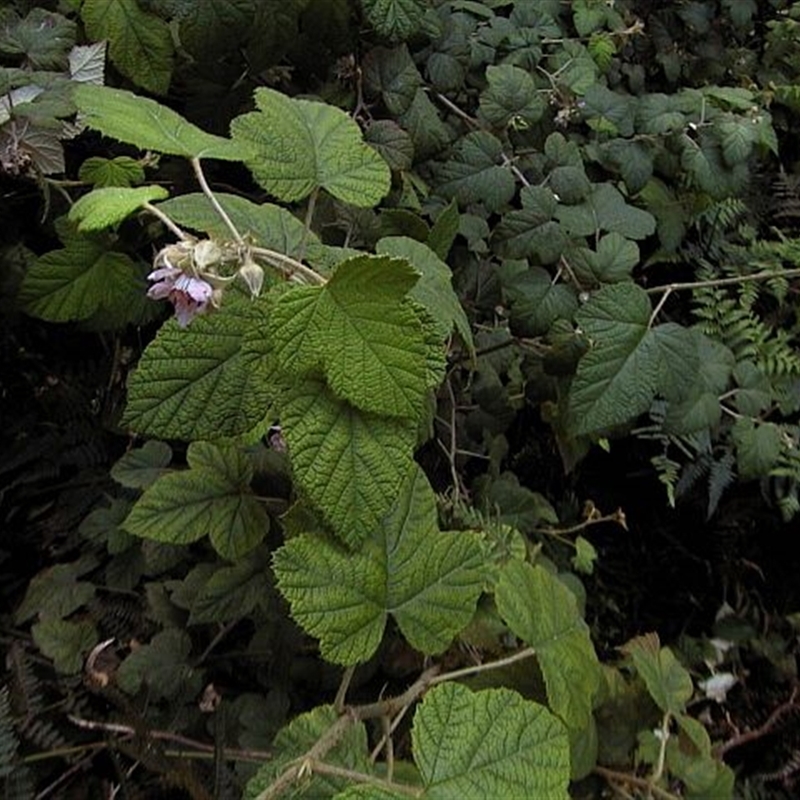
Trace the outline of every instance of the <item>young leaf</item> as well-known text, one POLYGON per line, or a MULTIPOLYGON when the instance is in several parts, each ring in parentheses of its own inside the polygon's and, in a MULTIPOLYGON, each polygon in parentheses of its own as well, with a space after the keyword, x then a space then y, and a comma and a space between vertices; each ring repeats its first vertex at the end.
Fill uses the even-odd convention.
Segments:
POLYGON ((265 536, 269 527, 269 519, 258 500, 248 486, 253 474, 249 460, 236 447, 194 442, 189 447, 187 455, 190 469, 164 475, 147 488, 134 506, 123 525, 127 531, 137 536, 171 544, 188 544, 208 535, 216 551, 225 558, 235 560, 254 548, 265 536))
POLYGON ((320 367, 334 392, 358 408, 371 413, 416 419, 420 417, 430 384, 428 377, 429 348, 420 316, 406 296, 418 280, 418 275, 406 261, 382 256, 361 255, 342 262, 325 286, 303 288, 284 293, 275 305, 271 320, 271 340, 278 366, 291 374, 302 375, 320 367))
MULTIPOLYGON (((272 744, 273 757, 262 765, 256 774, 248 783, 242 800, 254 800, 264 796, 264 792, 287 767, 310 750, 338 719, 338 713, 330 706, 318 706, 312 711, 299 715, 288 725, 280 730, 272 744)), ((372 766, 369 761, 369 750, 366 730, 362 722, 348 726, 344 734, 334 747, 326 753, 325 762, 342 768, 368 774, 372 774, 372 766)), ((307 782, 298 787, 292 796, 309 800, 332 797, 347 786, 346 779, 321 775, 314 773, 307 782)))
POLYGON ((426 245, 406 237, 385 237, 376 243, 376 252, 384 253, 393 257, 405 259, 422 275, 410 291, 409 295, 423 305, 434 320, 443 340, 447 338, 455 327, 470 352, 474 352, 474 345, 469 321, 452 286, 452 273, 449 267, 426 245))
POLYGON ((338 536, 351 547, 357 547, 379 528, 381 521, 395 499, 410 465, 412 452, 416 441, 416 425, 406 420, 377 417, 363 412, 336 398, 322 381, 306 380, 295 384, 281 403, 280 414, 283 432, 288 446, 294 476, 300 487, 321 511, 338 536))
POLYGON ((242 143, 251 153, 243 159, 261 186, 276 197, 287 202, 298 201, 321 187, 344 202, 361 207, 375 206, 390 189, 390 170, 381 157, 363 141, 359 127, 347 114, 339 109, 320 102, 290 98, 276 91, 262 87, 256 90, 255 100, 258 111, 239 116, 231 122, 231 131, 235 142, 242 143))
POLYGON ((135 188, 113 187, 95 189, 82 197, 73 205, 69 212, 68 218, 76 223, 79 231, 92 231, 115 226, 148 202, 165 199, 168 195, 167 190, 160 186, 144 186, 135 188))
POLYGON ((167 93, 172 75, 173 48, 172 37, 167 23, 158 17, 142 10, 136 0, 83 0, 81 15, 88 37, 94 41, 107 40, 109 44, 109 57, 118 70, 135 84, 150 92, 163 95, 167 93))
POLYGON ((128 488, 142 489, 147 487, 164 474, 172 458, 172 450, 166 443, 154 440, 146 442, 140 447, 125 453, 112 467, 110 471, 111 476, 115 481, 128 488))
POLYGON ((691 699, 693 692, 693 684, 690 674, 679 662, 669 648, 661 647, 657 634, 651 633, 634 638, 619 649, 630 656, 639 675, 644 682, 650 695, 662 711, 678 715, 683 711, 687 702, 691 699))
POLYGON ((124 90, 86 84, 75 87, 74 98, 85 124, 107 136, 143 149, 190 158, 212 158, 224 160, 243 160, 250 152, 242 144, 204 132, 170 109, 152 100, 124 90))
POLYGON ((424 798, 498 798, 527 797, 539 800, 567 800, 570 775, 568 735, 564 725, 544 707, 508 689, 491 689, 475 692, 462 685, 450 682, 435 687, 427 693, 415 715, 412 733, 412 748, 425 788, 424 798))
POLYGON ((407 40, 420 28, 426 9, 425 0, 360 0, 368 21, 379 34, 391 40, 407 40))
POLYGON ((477 202, 483 203, 489 212, 496 212, 512 199, 515 191, 515 180, 509 168, 501 163, 502 157, 502 144, 497 138, 485 131, 475 131, 462 138, 456 146, 453 160, 440 164, 437 169, 438 184, 436 188, 437 192, 447 199, 454 198, 462 206, 477 202))
POLYGON ((90 157, 82 163, 79 172, 79 180, 94 184, 95 188, 101 188, 114 186, 125 187, 143 182, 145 178, 144 169, 139 161, 127 156, 120 156, 112 159, 108 159, 101 157, 90 157))
POLYGON ((165 324, 145 350, 128 384, 128 400, 123 423, 140 433, 166 439, 173 438, 186 440, 215 439, 247 433, 264 420, 271 398, 271 360, 262 332, 267 322, 266 301, 254 301, 230 292, 219 311, 195 319, 189 329, 182 329, 172 320, 165 324))
POLYGON ((108 251, 103 243, 95 239, 74 237, 70 239, 66 248, 49 252, 39 258, 26 273, 18 297, 20 303, 31 315, 54 322, 64 322, 89 319, 99 312, 118 308, 120 319, 125 317, 125 306, 130 304, 130 296, 142 293, 144 288, 135 264, 125 253, 108 251))
POLYGON ((45 619, 32 626, 31 633, 35 643, 44 656, 52 660, 57 671, 66 674, 74 674, 81 670, 85 657, 98 640, 98 634, 93 624, 89 621, 70 621, 58 619, 45 619))
POLYGON ((293 538, 275 553, 273 564, 279 588, 291 605, 292 615, 305 630, 319 638, 323 656, 334 663, 353 664, 369 659, 379 645, 389 613, 393 615, 410 645, 426 653, 442 652, 471 619, 485 579, 484 550, 478 537, 470 532, 442 533, 438 530, 435 498, 424 474, 415 464, 408 470, 393 507, 356 553, 349 553, 325 539, 307 533, 293 538))
POLYGON ((580 730, 587 727, 591 718, 593 698, 600 685, 600 669, 587 626, 579 612, 575 595, 556 577, 539 565, 535 566, 513 559, 502 570, 495 596, 499 613, 515 634, 527 644, 535 648, 544 679, 551 708, 573 729, 580 730))

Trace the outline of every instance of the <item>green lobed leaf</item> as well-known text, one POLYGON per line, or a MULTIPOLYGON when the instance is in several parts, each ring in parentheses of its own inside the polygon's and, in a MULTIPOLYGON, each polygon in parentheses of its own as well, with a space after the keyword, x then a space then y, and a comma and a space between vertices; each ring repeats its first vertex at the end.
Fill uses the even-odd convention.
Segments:
POLYGON ((377 530, 396 497, 409 468, 416 439, 416 424, 407 420, 380 417, 360 411, 338 398, 319 380, 296 381, 280 404, 280 417, 284 436, 288 446, 294 477, 300 487, 322 513, 338 537, 353 548, 377 530))
POLYGON ((388 111, 393 115, 401 115, 409 109, 422 83, 422 78, 405 44, 392 49, 377 47, 369 51, 364 60, 363 71, 365 85, 370 92, 379 94, 388 111))
POLYGON ((160 186, 142 186, 136 188, 120 187, 97 188, 80 198, 70 209, 68 218, 76 223, 79 231, 92 231, 112 227, 121 222, 145 204, 155 200, 164 200, 168 195, 167 190, 160 186))
POLYGON ((71 621, 48 618, 33 625, 31 631, 35 643, 44 656, 52 660, 57 671, 64 674, 74 674, 81 671, 85 657, 98 641, 98 634, 91 621, 71 621))
POLYGON ((690 674, 680 663, 669 648, 661 647, 657 633, 651 633, 634 638, 619 649, 630 657, 639 675, 644 682, 650 695, 662 711, 678 715, 683 711, 687 702, 691 699, 694 689, 690 674))
POLYGON ((40 619, 60 619, 68 616, 91 601, 95 594, 94 584, 84 581, 77 579, 95 568, 97 564, 92 557, 85 556, 77 561, 67 564, 57 564, 40 572, 29 583, 22 602, 15 612, 14 619, 17 624, 24 623, 38 615, 40 619))
POLYGON ((457 204, 452 200, 437 216, 428 236, 427 244, 441 260, 446 260, 455 239, 459 231, 460 217, 457 204))
POLYGON ((249 485, 252 475, 252 468, 248 459, 238 448, 228 445, 215 445, 204 442, 193 442, 186 453, 190 469, 165 474, 148 487, 137 501, 123 524, 124 529, 135 536, 173 544, 189 544, 207 535, 219 555, 232 560, 238 559, 258 545, 269 529, 269 518, 249 485))
POLYGON ((77 30, 76 23, 57 13, 38 7, 33 7, 24 18, 20 19, 13 13, 6 18, 0 28, 0 54, 5 55, 24 56, 28 67, 33 70, 60 69, 66 68, 68 53, 75 43, 77 30))
POLYGON ((145 178, 144 169, 139 161, 127 156, 122 156, 111 159, 100 157, 90 157, 82 163, 79 172, 79 179, 92 184, 99 188, 114 186, 124 187, 143 182, 145 178))
POLYGON ((783 428, 775 423, 765 422, 755 423, 751 418, 741 418, 736 420, 731 434, 736 447, 737 466, 740 477, 745 480, 765 477, 773 467, 777 465, 783 450, 783 428))
POLYGON ((555 215, 568 232, 576 236, 593 236, 602 231, 619 233, 627 238, 639 240, 651 235, 655 232, 656 226, 655 218, 648 212, 627 203, 621 193, 611 183, 595 184, 590 196, 581 204, 572 206, 560 205, 556 210, 555 215))
POLYGON ((470 352, 474 353, 474 345, 469 321, 452 286, 452 273, 447 264, 436 255, 430 247, 407 237, 384 237, 378 241, 375 247, 377 252, 397 258, 406 259, 422 276, 411 289, 409 295, 423 305, 435 321, 442 339, 446 339, 455 328, 470 352))
POLYGON ((422 0, 360 0, 368 21, 379 34, 393 40, 405 40, 411 37, 420 28, 426 9, 426 3, 422 0))
POLYGON ((273 195, 286 202, 298 201, 321 187, 342 201, 361 207, 375 206, 390 189, 390 171, 385 161, 363 141, 360 129, 354 120, 340 109, 320 102, 291 98, 276 91, 261 87, 256 90, 255 100, 258 111, 242 115, 232 120, 231 129, 234 141, 241 143, 251 152, 243 160, 261 186, 273 195))
POLYGON ((224 55, 239 46, 253 24, 256 3, 252 0, 192 0, 187 13, 179 18, 179 32, 181 45, 190 53, 200 60, 206 61, 224 55))
POLYGON ((174 438, 186 441, 230 437, 247 433, 261 424, 267 414, 272 395, 271 378, 273 372, 271 356, 263 332, 269 318, 266 298, 253 301, 241 294, 229 291, 220 309, 194 320, 189 328, 183 329, 173 319, 167 322, 144 351, 137 368, 128 380, 128 401, 122 422, 141 434, 168 439, 174 438))
POLYGON ((570 254, 569 263, 581 283, 592 285, 624 281, 630 279, 632 270, 639 263, 640 257, 638 245, 618 233, 613 232, 599 238, 595 251, 585 248, 578 248, 570 254))
POLYGON ((124 320, 131 296, 142 293, 144 288, 135 264, 125 253, 109 251, 100 240, 74 237, 68 242, 67 247, 44 254, 26 272, 18 297, 21 306, 33 316, 53 322, 64 322, 90 319, 101 311, 118 310, 117 322, 124 320))
POLYGON ((492 233, 492 245, 497 254, 504 258, 525 258, 534 259, 543 264, 555 263, 560 257, 567 244, 567 237, 559 224, 552 219, 558 205, 555 196, 550 188, 538 186, 523 187, 520 196, 523 208, 514 210, 505 214, 492 233))
POLYGON ((546 108, 545 102, 529 72, 519 67, 508 64, 488 65, 486 72, 488 86, 480 95, 480 115, 495 127, 505 127, 513 120, 520 118, 526 123, 534 123, 540 120, 546 108))
POLYGON ((435 687, 428 692, 416 712, 412 732, 412 745, 414 756, 425 786, 424 797, 433 800, 527 797, 545 800, 567 800, 570 773, 568 736, 563 724, 544 707, 508 689, 491 689, 475 692, 462 685, 450 682, 435 687))
POLYGON ((481 539, 471 532, 442 533, 438 529, 435 497, 423 472, 415 465, 409 466, 389 512, 362 543, 358 551, 350 553, 322 537, 306 534, 292 538, 274 554, 273 565, 279 588, 290 603, 292 615, 307 632, 319 638, 323 656, 334 663, 353 664, 370 659, 380 643, 389 614, 393 615, 401 631, 412 646, 426 653, 440 653, 469 622, 484 584, 484 554, 481 539))
POLYGON ((459 140, 456 145, 453 159, 437 166, 438 185, 435 190, 446 198, 456 200, 463 206, 478 202, 483 203, 489 212, 496 212, 512 199, 516 188, 514 177, 510 170, 502 161, 502 143, 490 133, 483 131, 474 131, 459 140))
MULTIPOLYGON (((275 357, 280 368, 293 375, 303 375, 320 367, 336 394, 364 411, 396 417, 419 418, 430 386, 428 364, 432 355, 419 314, 406 297, 420 278, 406 260, 364 254, 342 262, 324 287, 305 287, 284 293, 275 304, 271 318, 270 336, 275 357)), ((443 355, 440 348, 435 354, 441 362, 443 355)))
MULTIPOLYGON (((272 744, 273 758, 265 762, 248 782, 242 800, 254 800, 263 796, 265 791, 287 767, 310 750, 337 721, 338 715, 332 706, 318 706, 311 711, 298 716, 278 732, 272 744)), ((369 750, 366 730, 362 722, 347 727, 343 735, 325 755, 325 762, 349 770, 371 775, 373 770, 368 758, 369 750)), ((348 781, 344 778, 323 776, 315 772, 307 782, 303 782, 295 787, 291 797, 309 800, 324 800, 332 797, 347 786, 348 781)))
POLYGON ((243 160, 250 152, 241 144, 203 131, 186 120, 177 113, 153 100, 120 89, 84 84, 75 88, 74 98, 85 124, 107 136, 143 149, 190 158, 212 158, 224 160, 243 160))
POLYGON ((365 132, 364 137, 365 141, 373 147, 386 162, 392 171, 406 171, 411 169, 414 161, 414 145, 410 135, 392 120, 378 120, 373 122, 365 132))
POLYGON ((80 13, 88 36, 93 41, 107 40, 109 44, 109 57, 117 69, 136 85, 155 94, 166 95, 171 80, 173 64, 173 43, 168 24, 157 16, 144 11, 136 0, 84 0, 80 13))
POLYGON ((141 645, 130 653, 120 666, 116 674, 119 687, 128 694, 135 694, 144 683, 148 688, 149 694, 153 699, 174 697, 193 677, 193 671, 188 662, 188 657, 191 651, 191 640, 186 632, 177 628, 167 628, 154 636, 148 644, 141 645))
POLYGON ((593 699, 600 686, 600 667, 592 644, 588 627, 580 615, 575 595, 556 577, 539 565, 532 566, 522 561, 512 560, 503 567, 495 594, 498 611, 514 633, 527 644, 535 648, 546 686, 550 706, 571 729, 582 730, 588 726, 591 719, 593 699))
POLYGON ((513 331, 520 336, 541 336, 548 332, 557 319, 572 319, 579 306, 574 286, 562 283, 554 283, 551 275, 541 267, 534 267, 507 278, 501 278, 504 289, 509 299, 511 307, 510 323, 513 331))
POLYGON ((112 478, 118 483, 128 488, 142 489, 150 485, 166 472, 166 468, 172 459, 172 450, 169 445, 163 442, 154 440, 146 442, 140 447, 126 452, 111 468, 110 473, 112 478))

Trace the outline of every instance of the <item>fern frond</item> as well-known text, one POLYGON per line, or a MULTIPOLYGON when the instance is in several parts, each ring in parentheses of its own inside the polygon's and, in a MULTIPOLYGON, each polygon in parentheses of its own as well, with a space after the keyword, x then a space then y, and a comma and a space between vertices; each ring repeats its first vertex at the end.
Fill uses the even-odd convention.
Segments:
POLYGON ((712 460, 709 471, 707 519, 711 518, 714 514, 721 498, 726 489, 734 482, 736 476, 734 470, 736 458, 732 451, 726 451, 719 460, 712 460))
POLYGON ((14 769, 14 759, 19 743, 14 728, 9 698, 9 690, 7 686, 3 686, 0 690, 0 779, 8 777, 14 769))

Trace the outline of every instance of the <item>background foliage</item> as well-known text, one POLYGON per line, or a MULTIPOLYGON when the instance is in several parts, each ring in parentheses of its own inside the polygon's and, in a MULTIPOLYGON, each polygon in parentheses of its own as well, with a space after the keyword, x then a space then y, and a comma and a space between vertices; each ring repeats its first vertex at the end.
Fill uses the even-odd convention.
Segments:
POLYGON ((255 797, 599 797, 610 787, 640 797, 790 797, 798 781, 796 560, 787 559, 800 508, 797 132, 800 4, 786 1, 511 0, 96 0, 18 3, 0 9, 0 127, 2 339, 0 494, 4 664, 0 700, 0 779, 6 796, 255 797), (145 295, 152 264, 185 269, 216 291, 209 307, 186 326, 145 295))

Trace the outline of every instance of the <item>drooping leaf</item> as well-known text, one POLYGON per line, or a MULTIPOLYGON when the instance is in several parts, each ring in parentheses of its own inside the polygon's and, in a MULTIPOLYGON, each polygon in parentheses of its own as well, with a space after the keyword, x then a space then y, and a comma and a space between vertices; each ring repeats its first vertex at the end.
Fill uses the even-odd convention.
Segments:
POLYGON ((80 672, 87 654, 98 641, 98 634, 91 621, 74 621, 46 618, 32 626, 31 633, 35 643, 44 656, 52 660, 57 671, 66 674, 72 674, 80 672))
POLYGON ((381 521, 395 499, 410 465, 416 434, 415 424, 406 420, 376 417, 363 412, 336 398, 321 381, 307 380, 295 384, 280 405, 280 415, 283 433, 287 442, 294 476, 299 486, 314 502, 339 537, 352 547, 356 547, 379 528, 381 521))
POLYGON ((526 123, 536 123, 542 116, 545 109, 545 102, 529 72, 519 67, 509 64, 489 65, 486 71, 488 86, 481 94, 480 103, 480 114, 491 124, 500 128, 507 126, 511 121, 520 118, 526 123))
POLYGON ((135 371, 128 381, 128 401, 123 420, 124 424, 142 434, 168 439, 173 438, 186 440, 215 439, 245 434, 263 422, 271 400, 272 360, 262 332, 269 318, 265 300, 252 301, 246 297, 229 292, 219 310, 195 319, 189 328, 183 329, 173 320, 166 323, 145 350, 135 371))
POLYGON ((103 243, 96 239, 75 237, 69 240, 66 248, 49 252, 39 258, 27 271, 19 293, 19 301, 25 310, 32 315, 53 322, 64 322, 89 319, 99 312, 117 311, 117 325, 126 318, 126 307, 130 306, 130 297, 143 292, 144 287, 135 264, 125 253, 109 251, 103 243))
POLYGON ((600 685, 600 669, 587 626, 580 614, 575 596, 561 581, 539 565, 532 566, 519 560, 512 560, 505 565, 501 573, 495 596, 499 612, 514 633, 527 644, 535 648, 546 686, 550 708, 564 720, 568 727, 579 730, 588 726, 592 711, 592 700, 600 685))
POLYGON ((144 683, 147 687, 152 698, 169 698, 174 696, 193 679, 193 671, 188 662, 188 658, 191 651, 191 641, 188 633, 176 627, 166 629, 155 635, 149 643, 140 646, 131 652, 119 667, 116 676, 119 687, 126 693, 135 694, 144 683))
POLYGON ((165 473, 167 467, 172 459, 172 449, 164 442, 153 440, 144 443, 141 447, 128 451, 113 465, 110 471, 111 476, 115 481, 128 488, 142 489, 150 485, 165 473))
POLYGON ((166 95, 171 80, 173 61, 173 44, 168 24, 158 17, 143 10, 136 0, 84 0, 81 9, 81 16, 88 36, 94 41, 105 40, 109 42, 109 57, 117 69, 136 85, 155 94, 166 95))
POLYGON ((483 203, 488 211, 493 212, 500 210, 513 197, 515 189, 515 181, 510 169, 502 163, 502 143, 495 137, 486 131, 475 131, 462 138, 456 146, 453 159, 438 166, 437 171, 439 182, 435 190, 448 199, 455 198, 461 206, 477 202, 483 203))
POLYGON ((82 163, 79 172, 80 180, 90 183, 99 188, 112 186, 125 187, 143 182, 145 177, 144 169, 139 161, 127 156, 121 156, 111 159, 100 157, 90 157, 82 163))
POLYGON ((271 340, 278 366, 291 374, 302 375, 320 367, 335 393, 362 410, 378 414, 415 419, 419 417, 429 388, 428 372, 429 346, 418 314, 407 298, 418 277, 407 261, 385 257, 362 255, 342 262, 325 286, 296 289, 282 295, 274 307, 271 323, 271 340))
POLYGON ((148 202, 165 199, 168 195, 167 190, 160 186, 142 186, 137 188, 117 187, 98 188, 81 197, 72 207, 69 212, 69 219, 76 222, 79 231, 92 231, 112 227, 121 222, 148 202))
POLYGON ((690 673, 680 663, 669 648, 661 647, 657 634, 651 633, 634 638, 619 649, 631 658, 637 672, 644 682, 650 695, 662 711, 680 715, 687 702, 691 699, 694 689, 690 673))
POLYGON ((425 0, 361 0, 367 19, 379 34, 391 40, 405 40, 409 38, 419 29, 426 10, 425 0))
POLYGON ((273 564, 279 588, 291 605, 292 615, 305 630, 319 638, 323 657, 338 664, 354 664, 368 659, 378 647, 390 613, 411 645, 425 653, 440 653, 469 622, 484 584, 484 554, 480 539, 471 532, 442 533, 438 530, 435 498, 425 475, 415 464, 408 468, 390 511, 355 552, 347 552, 338 545, 308 533, 292 538, 275 553, 273 564))
POLYGON ((259 544, 269 529, 269 519, 249 485, 252 475, 252 468, 248 459, 235 447, 193 442, 186 453, 190 469, 164 474, 145 490, 123 524, 125 529, 136 536, 174 544, 192 543, 207 535, 220 556, 233 560, 239 558, 259 544))
POLYGON ((14 618, 17 624, 24 623, 38 614, 40 619, 61 619, 68 616, 94 598, 95 590, 93 583, 77 579, 97 567, 96 561, 87 555, 77 561, 67 564, 57 564, 41 572, 30 581, 23 600, 16 612, 14 618))
POLYGON ((103 134, 142 149, 189 158, 212 158, 224 160, 242 160, 250 153, 244 145, 207 133, 189 122, 175 112, 153 100, 120 89, 84 84, 75 88, 74 97, 85 124, 103 134))
POLYGON ((243 159, 261 186, 278 198, 288 202, 300 200, 321 187, 342 201, 361 207, 374 207, 388 191, 390 184, 390 171, 385 161, 363 141, 359 127, 344 111, 323 103, 291 98, 276 91, 262 87, 256 90, 255 99, 258 110, 236 117, 231 124, 231 131, 235 141, 242 143, 252 153, 243 159))
POLYGON ((385 237, 376 243, 376 252, 386 254, 396 258, 404 258, 422 275, 408 294, 422 304, 437 323, 442 339, 446 339, 455 327, 468 349, 474 353, 474 345, 469 321, 452 286, 452 272, 445 262, 438 257, 430 247, 407 237, 385 237))
MULTIPOLYGON (((248 783, 242 800, 257 800, 291 763, 308 752, 337 721, 338 715, 332 706, 317 706, 313 711, 301 714, 279 731, 272 745, 273 758, 263 764, 248 783)), ((372 774, 372 766, 369 761, 367 733, 363 723, 357 723, 349 726, 333 748, 326 753, 325 761, 341 768, 367 774, 372 774)), ((296 786, 292 796, 306 800, 326 800, 345 788, 349 782, 343 778, 326 776, 315 773, 308 781, 296 786)))
POLYGON ((567 800, 570 773, 568 736, 564 725, 544 707, 508 689, 492 689, 476 692, 451 681, 435 687, 427 693, 416 713, 412 733, 413 753, 425 786, 424 797, 433 800, 447 800, 451 798, 527 797, 545 800, 567 800))

